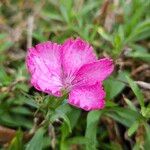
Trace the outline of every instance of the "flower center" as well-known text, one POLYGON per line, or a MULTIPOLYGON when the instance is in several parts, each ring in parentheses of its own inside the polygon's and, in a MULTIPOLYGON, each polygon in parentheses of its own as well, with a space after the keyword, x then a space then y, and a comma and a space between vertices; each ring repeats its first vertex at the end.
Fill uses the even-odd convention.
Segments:
POLYGON ((73 76, 66 76, 65 78, 64 76, 63 84, 63 88, 64 90, 69 92, 72 88, 73 86, 72 80, 73 81, 75 77, 73 76))

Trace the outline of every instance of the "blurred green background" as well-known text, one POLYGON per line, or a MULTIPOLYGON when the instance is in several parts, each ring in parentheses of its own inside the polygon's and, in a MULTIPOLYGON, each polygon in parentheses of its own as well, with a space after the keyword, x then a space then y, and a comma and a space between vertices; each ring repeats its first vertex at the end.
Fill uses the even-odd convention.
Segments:
POLYGON ((49 149, 74 150, 131 150, 150 150, 150 128, 149 124, 150 112, 150 55, 149 51, 150 45, 150 0, 42 0, 1 0, 0 3, 0 149, 17 150, 45 150, 49 149), (94 48, 99 58, 106 56, 112 57, 116 66, 113 75, 105 81, 104 85, 106 92, 106 105, 105 109, 98 111, 86 112, 72 107, 65 103, 58 108, 51 114, 49 114, 49 106, 55 99, 37 91, 29 84, 29 76, 25 64, 25 60, 27 48, 44 41, 51 40, 51 41, 61 43, 69 37, 77 37, 79 36, 89 42, 94 48), (45 120, 49 123, 45 125, 45 120))

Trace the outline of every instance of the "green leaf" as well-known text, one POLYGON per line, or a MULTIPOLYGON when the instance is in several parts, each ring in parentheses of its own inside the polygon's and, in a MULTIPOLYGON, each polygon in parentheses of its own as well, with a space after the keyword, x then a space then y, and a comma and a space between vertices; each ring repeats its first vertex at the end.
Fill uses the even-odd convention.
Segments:
POLYGON ((62 118, 66 124, 68 128, 68 131, 71 132, 71 126, 70 121, 66 114, 61 111, 56 111, 58 112, 54 112, 51 117, 50 120, 52 122, 56 121, 57 119, 62 118))
POLYGON ((108 149, 113 150, 123 150, 122 146, 120 146, 122 145, 116 142, 111 141, 110 144, 110 148, 108 149))
POLYGON ((44 17, 42 18, 48 21, 51 20, 63 21, 61 15, 60 14, 56 12, 52 12, 47 10, 43 10, 41 13, 41 15, 44 17), (46 16, 46 17, 45 18, 45 16, 46 16))
POLYGON ((16 114, 14 114, 10 113, 12 114, 6 113, 4 114, 2 114, 0 118, 0 123, 7 126, 16 127, 22 127, 29 128, 29 130, 32 126, 32 122, 28 119, 23 116, 16 114))
POLYGON ((87 124, 85 136, 88 140, 88 143, 86 145, 86 150, 96 150, 97 140, 96 141, 97 126, 99 120, 101 115, 102 115, 102 111, 92 111, 88 113, 87 120, 87 124))
POLYGON ((5 33, 1 33, 0 36, 0 40, 2 40, 6 38, 7 37, 9 36, 5 33))
POLYGON ((120 55, 121 51, 122 51, 123 43, 123 42, 120 35, 118 34, 120 33, 116 33, 114 36, 113 41, 113 48, 114 46, 113 54, 116 56, 120 55))
POLYGON ((8 150, 23 150, 23 145, 22 141, 23 137, 23 132, 20 130, 19 129, 16 133, 15 137, 13 138, 9 146, 8 150))
POLYGON ((43 150, 43 143, 45 130, 42 128, 38 129, 35 133, 35 134, 28 144, 27 145, 26 150, 43 150))
POLYGON ((138 59, 138 58, 144 61, 150 62, 150 54, 147 52, 132 52, 128 55, 131 57, 138 59))
POLYGON ((91 10, 92 12, 92 8, 93 10, 98 4, 99 6, 99 1, 93 1, 91 2, 90 2, 85 5, 84 6, 81 10, 80 13, 82 16, 87 15, 91 10))
POLYGON ((146 107, 142 107, 141 112, 141 113, 144 117, 149 119, 150 117, 150 104, 146 107))
POLYGON ((27 108, 19 106, 13 108, 12 107, 11 112, 18 114, 25 115, 31 115, 31 111, 27 108))
POLYGON ((60 10, 63 18, 65 22, 69 24, 70 23, 70 19, 69 14, 65 6, 63 5, 61 5, 60 10))
POLYGON ((134 105, 129 99, 125 98, 124 99, 125 101, 131 110, 137 111, 136 107, 134 105))
POLYGON ((136 129, 137 130, 139 125, 139 121, 138 120, 134 122, 128 130, 127 134, 128 132, 128 136, 130 136, 134 134, 135 131, 136 133, 136 129))
MULTIPOLYGON (((69 110, 66 114, 68 118, 70 121, 71 131, 75 126, 76 125, 81 113, 81 111, 77 109, 69 107, 71 108, 70 111, 69 110)), ((68 125, 64 122, 61 127, 61 141, 60 145, 61 149, 66 149, 66 147, 69 147, 68 142, 68 140, 66 139, 69 135, 70 133, 68 129, 68 125)))
POLYGON ((141 91, 135 82, 128 76, 126 76, 127 79, 130 86, 132 90, 136 96, 137 99, 141 106, 142 107, 144 107, 144 97, 141 91))
POLYGON ((44 35, 43 31, 37 31, 33 33, 33 37, 39 41, 42 42, 47 41, 47 39, 44 35))
POLYGON ((67 115, 70 121, 71 126, 72 130, 76 125, 78 122, 79 116, 80 118, 81 110, 77 109, 72 107, 70 112, 67 112, 67 115))
POLYGON ((115 77, 111 77, 104 81, 104 85, 106 92, 106 98, 107 100, 111 100, 115 98, 125 87, 125 83, 124 83, 120 81, 125 81, 125 72, 121 72, 115 77))
POLYGON ((98 30, 98 32, 104 40, 111 42, 113 38, 112 37, 112 36, 106 33, 102 27, 98 27, 97 32, 98 30))
POLYGON ((146 129, 145 134, 145 141, 144 146, 145 150, 149 150, 150 146, 150 125, 149 124, 145 124, 145 131, 146 129))
MULTIPOLYGON (((79 109, 72 108, 69 112, 66 113, 67 116, 70 121, 71 130, 75 127, 80 116, 81 112, 79 109)), ((70 133, 68 130, 68 129, 67 125, 68 126, 65 122, 64 125, 63 123, 61 128, 62 136, 63 141, 70 133)))
POLYGON ((0 86, 2 86, 9 85, 12 80, 11 76, 7 74, 4 67, 0 66, 1 69, 0 74, 0 86))
POLYGON ((144 15, 148 9, 149 3, 148 1, 145 1, 144 4, 142 0, 133 0, 131 3, 131 5, 127 4, 126 5, 125 12, 129 14, 125 14, 125 29, 127 37, 133 36, 131 35, 135 32, 133 32, 138 24, 139 24, 140 20, 144 15), (130 20, 129 18, 130 16, 130 20))
MULTIPOLYGON (((136 145, 133 146, 133 150, 141 150, 141 147, 144 147, 141 145, 142 144, 138 142, 134 144, 136 145)), ((145 148, 144 150, 146 150, 145 148)), ((147 150, 148 150, 148 149, 147 148, 147 150)))
POLYGON ((150 31, 149 33, 150 27, 150 19, 146 20, 140 23, 135 26, 132 32, 128 38, 128 39, 126 40, 131 42, 132 40, 132 42, 135 41, 141 40, 150 36, 150 31))
POLYGON ((8 41, 4 42, 4 43, 0 45, 0 52, 5 51, 3 50, 7 50, 15 43, 8 41))
POLYGON ((21 90, 21 92, 25 97, 24 103, 25 103, 30 106, 34 108, 38 108, 38 106, 35 100, 34 101, 34 97, 26 93, 25 91, 21 90))
POLYGON ((105 114, 110 117, 122 124, 127 127, 129 127, 139 118, 140 120, 141 115, 138 113, 132 110, 127 108, 116 107, 112 107, 108 109, 105 109, 106 113, 105 114))
POLYGON ((140 59, 143 61, 150 62, 150 56, 149 52, 147 48, 138 44, 132 44, 134 43, 130 44, 130 46, 132 50, 133 51, 129 51, 127 54, 127 56, 137 59, 137 60, 140 59))
POLYGON ((67 141, 67 142, 69 145, 74 144, 79 144, 80 145, 89 143, 88 142, 88 141, 85 137, 79 136, 75 136, 77 137, 69 138, 67 141))

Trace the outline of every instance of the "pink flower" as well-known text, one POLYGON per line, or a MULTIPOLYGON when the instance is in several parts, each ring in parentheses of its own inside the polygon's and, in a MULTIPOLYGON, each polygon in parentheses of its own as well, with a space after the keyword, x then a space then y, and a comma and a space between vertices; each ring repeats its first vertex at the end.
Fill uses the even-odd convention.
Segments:
POLYGON ((62 91, 66 90, 69 94, 68 102, 70 104, 88 111, 91 110, 102 109, 105 104, 105 93, 102 86, 102 81, 106 79, 112 72, 114 67, 111 59, 107 58, 101 59, 99 60, 97 59, 92 47, 86 42, 79 38, 75 39, 69 39, 61 45, 56 43, 48 42, 41 43, 29 49, 26 60, 27 66, 31 74, 31 84, 38 90, 58 97, 62 97, 62 91))

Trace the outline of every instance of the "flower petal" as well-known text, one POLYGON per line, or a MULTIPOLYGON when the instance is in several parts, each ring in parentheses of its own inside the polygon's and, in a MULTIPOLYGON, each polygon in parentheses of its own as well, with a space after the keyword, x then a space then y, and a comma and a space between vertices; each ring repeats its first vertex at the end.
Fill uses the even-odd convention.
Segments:
POLYGON ((26 60, 27 66, 31 74, 31 83, 35 88, 39 90, 56 96, 60 96, 61 94, 60 89, 61 91, 62 85, 62 77, 61 58, 61 46, 55 43, 48 42, 44 42, 44 43, 39 44, 34 47, 29 49, 26 60))
POLYGON ((93 50, 92 46, 91 46, 86 42, 79 38, 75 39, 68 39, 62 46, 63 56, 62 54, 63 59, 62 63, 64 71, 64 75, 66 76, 70 76, 70 77, 76 73, 82 65, 92 62, 96 60, 97 60, 96 56, 93 50))
POLYGON ((74 85, 81 85, 79 86, 88 85, 92 85, 96 83, 96 82, 100 82, 106 79, 112 72, 114 68, 114 66, 112 60, 108 58, 104 58, 92 63, 83 65, 79 70, 76 75, 76 77, 74 81, 73 82, 74 85))
POLYGON ((89 86, 77 87, 73 88, 69 95, 69 101, 68 99, 69 104, 73 105, 79 108, 81 108, 87 111, 101 109, 103 109, 105 104, 104 97, 105 97, 105 93, 104 91, 101 83, 96 83, 95 85, 89 86))

